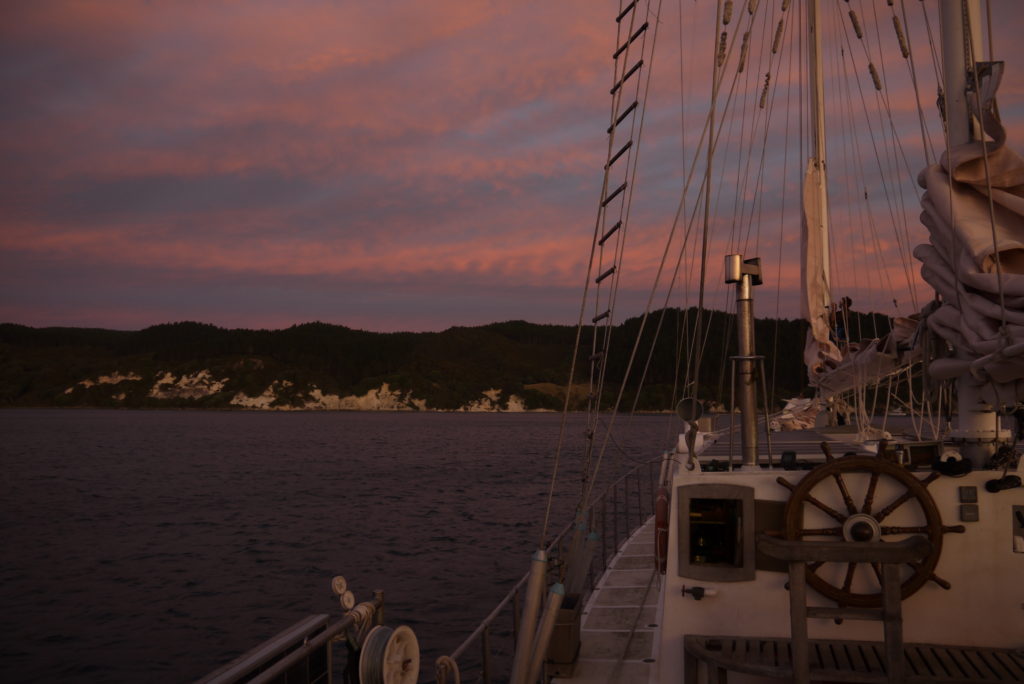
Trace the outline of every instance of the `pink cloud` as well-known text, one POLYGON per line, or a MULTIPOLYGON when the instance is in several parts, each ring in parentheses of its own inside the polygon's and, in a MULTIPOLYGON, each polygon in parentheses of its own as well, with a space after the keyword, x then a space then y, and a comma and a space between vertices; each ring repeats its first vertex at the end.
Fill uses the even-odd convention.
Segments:
MULTIPOLYGON (((581 284, 604 160, 617 2, 574 1, 542 5, 498 5, 488 2, 297 4, 36 3, 22 6, 6 30, 24 73, 12 123, 0 139, 0 149, 11 159, 5 217, 0 218, 0 251, 115 268, 127 263, 154 269, 193 269, 209 274, 323 276, 339 274, 368 283, 443 279, 466 288, 484 281, 574 287, 581 284)), ((795 79, 803 58, 790 59, 791 36, 778 56, 753 51, 733 97, 737 113, 725 119, 716 160, 713 272, 727 250, 758 250, 787 291, 796 288, 797 183, 803 162, 794 148, 783 165, 781 144, 797 145, 798 125, 795 79), (769 113, 755 106, 770 58, 775 106, 767 133, 759 125, 769 113), (782 172, 786 172, 786 217, 779 218, 782 172), (780 240, 785 246, 783 261, 774 262, 780 240), (766 144, 765 168, 760 170, 760 144, 766 144)), ((645 127, 644 158, 656 164, 639 176, 627 286, 641 292, 640 282, 656 271, 682 183, 700 131, 714 31, 695 32, 701 51, 680 69, 676 52, 659 52, 645 127), (686 94, 687 119, 678 115, 680 77, 686 94)), ((859 107, 858 81, 873 102, 864 53, 854 50, 847 66, 858 80, 846 82, 854 99, 830 110, 830 126, 862 135, 860 144, 833 143, 835 243, 853 266, 887 277, 837 277, 837 284, 884 303, 873 282, 906 283, 888 244, 884 265, 870 265, 858 240, 852 207, 877 174, 866 131, 891 138, 887 119, 860 128, 846 123, 849 107, 859 107)), ((884 60, 893 124, 913 164, 922 159, 917 107, 885 8, 879 12, 880 32, 864 17, 872 60, 884 60)), ((1024 142, 1024 83, 1019 71, 1007 75, 1001 106, 1019 148, 1024 142)), ((921 103, 933 122, 934 87, 922 23, 915 15, 908 30, 920 59, 921 103)), ((754 23, 740 11, 728 31, 770 35, 780 14, 777 3, 767 2, 754 23)), ((906 206, 896 209, 897 222, 908 221, 915 242, 926 237, 917 223, 911 175, 901 172, 906 206)), ((996 48, 1024 68, 1024 48, 1011 38, 1014 21, 996 22, 996 48)), ((659 27, 661 47, 677 42, 678 10, 666 7, 659 27)), ((872 216, 880 227, 892 222, 889 210, 872 185, 872 216)), ((687 7, 683 24, 697 26, 714 7, 708 3, 687 7)), ((826 39, 835 43, 847 6, 826 24, 826 39)), ((840 86, 841 61, 829 64, 829 82, 840 86)), ((697 183, 690 188, 687 215, 697 199, 697 183)))

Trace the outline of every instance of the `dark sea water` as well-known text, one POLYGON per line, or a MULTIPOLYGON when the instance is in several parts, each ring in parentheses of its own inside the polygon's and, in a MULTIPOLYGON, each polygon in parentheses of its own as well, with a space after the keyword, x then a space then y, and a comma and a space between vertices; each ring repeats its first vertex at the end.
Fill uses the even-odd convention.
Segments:
MULTIPOLYGON (((311 613, 341 613, 329 586, 332 575, 344 574, 359 601, 369 599, 374 589, 384 589, 388 625, 408 624, 417 632, 428 674, 437 655, 454 650, 526 570, 540 531, 560 419, 557 414, 285 413, 177 411, 3 410, 0 421, 0 681, 173 682, 194 680, 311 613)), ((655 457, 671 440, 672 419, 661 416, 623 417, 605 471, 655 457)), ((574 447, 565 454, 554 519, 559 528, 567 521, 579 492, 579 437, 584 424, 578 415, 569 421, 574 447)))

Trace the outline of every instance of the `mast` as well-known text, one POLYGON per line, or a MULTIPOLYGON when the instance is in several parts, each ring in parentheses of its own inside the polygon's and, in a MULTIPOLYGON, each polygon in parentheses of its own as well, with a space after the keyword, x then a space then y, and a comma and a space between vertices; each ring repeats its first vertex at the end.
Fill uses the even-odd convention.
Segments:
POLYGON ((809 78, 811 93, 811 106, 813 162, 818 170, 817 192, 820 221, 807 228, 818 232, 820 248, 821 269, 824 281, 821 306, 826 307, 831 304, 831 294, 829 248, 829 213, 826 172, 825 118, 824 103, 824 81, 822 63, 822 39, 819 19, 820 11, 820 0, 808 0, 808 23, 810 46, 809 78))
MULTIPOLYGON (((940 24, 942 39, 944 103, 948 151, 982 137, 980 127, 973 122, 968 101, 968 73, 974 71, 981 49, 979 0, 960 0, 941 2, 940 24)), ((963 457, 970 459, 975 467, 983 467, 996 448, 1001 433, 998 415, 983 397, 983 389, 968 371, 957 379, 957 427, 950 436, 959 446, 963 457)), ((958 357, 971 359, 958 352, 958 357)), ((954 219, 957 208, 953 205, 954 219)))

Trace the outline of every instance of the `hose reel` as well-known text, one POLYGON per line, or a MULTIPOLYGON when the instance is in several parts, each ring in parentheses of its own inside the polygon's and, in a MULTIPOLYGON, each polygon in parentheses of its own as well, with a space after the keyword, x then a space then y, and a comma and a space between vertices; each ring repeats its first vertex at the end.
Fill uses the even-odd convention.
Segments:
POLYGON ((400 626, 394 629, 385 626, 377 625, 367 635, 362 646, 359 662, 359 684, 416 684, 419 675, 420 657, 418 642, 414 633, 408 626, 400 626))

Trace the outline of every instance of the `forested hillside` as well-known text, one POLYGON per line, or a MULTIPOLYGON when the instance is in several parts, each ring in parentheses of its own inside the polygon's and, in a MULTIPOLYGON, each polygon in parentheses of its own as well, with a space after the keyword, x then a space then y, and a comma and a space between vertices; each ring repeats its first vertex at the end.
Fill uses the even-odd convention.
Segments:
MULTIPOLYGON (((487 410, 560 409, 564 398, 576 328, 512 321, 476 327, 456 327, 437 333, 372 333, 324 323, 309 323, 282 330, 223 329, 207 324, 180 322, 131 331, 73 328, 36 328, 0 323, 0 406, 196 407, 487 410)), ((671 309, 656 313, 648 320, 625 396, 627 409, 633 405, 638 379, 645 376, 637 409, 660 410, 670 407, 676 377, 692 350, 678 340, 691 340, 696 322, 696 312, 671 309), (650 348, 659 327, 658 344, 650 348)), ((766 320, 756 323, 757 351, 767 357, 769 381, 776 400, 802 392, 805 382, 801 356, 806 325, 802 321, 766 320)), ((702 398, 728 401, 728 355, 734 353, 733 317, 713 311, 704 320, 705 343, 699 390, 702 398)), ((606 407, 613 401, 641 322, 634 317, 613 328, 608 367, 609 386, 601 400, 606 407)), ((592 340, 589 330, 582 341, 575 383, 587 383, 592 340)), ((574 408, 582 407, 586 390, 575 387, 574 408)))

